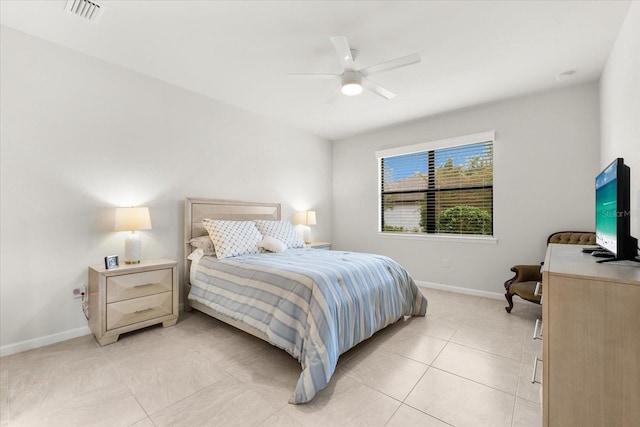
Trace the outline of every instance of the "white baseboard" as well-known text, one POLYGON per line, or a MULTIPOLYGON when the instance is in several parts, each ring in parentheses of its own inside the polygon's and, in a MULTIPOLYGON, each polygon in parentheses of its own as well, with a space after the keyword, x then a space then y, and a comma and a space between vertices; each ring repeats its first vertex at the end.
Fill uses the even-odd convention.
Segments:
MULTIPOLYGON (((0 347, 0 357, 6 356, 37 348, 53 344, 86 335, 90 335, 92 332, 88 326, 82 327, 54 334, 48 336, 40 337, 12 344, 10 344, 0 347)), ((183 303, 179 303, 179 311, 183 311, 184 307, 183 303)))
POLYGON ((87 326, 78 328, 46 336, 23 341, 16 343, 7 345, 0 347, 0 356, 6 356, 44 346, 91 334, 91 329, 87 326))
POLYGON ((495 299, 501 300, 505 300, 504 294, 478 290, 453 286, 434 283, 421 281, 416 281, 417 285, 422 287, 452 292, 495 299))

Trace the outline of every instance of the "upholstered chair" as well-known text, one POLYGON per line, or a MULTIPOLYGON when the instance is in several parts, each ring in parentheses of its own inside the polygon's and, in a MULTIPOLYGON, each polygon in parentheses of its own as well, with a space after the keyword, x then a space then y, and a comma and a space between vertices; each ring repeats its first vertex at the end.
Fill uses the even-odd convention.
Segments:
MULTIPOLYGON (((515 273, 515 276, 505 282, 504 286, 506 290, 505 297, 510 305, 504 308, 509 314, 513 307, 513 296, 516 295, 525 300, 530 302, 539 304, 541 297, 534 295, 536 284, 542 280, 541 269, 541 264, 537 265, 517 265, 511 268, 511 271, 515 273)), ((587 246, 595 245, 595 233, 588 232, 564 231, 554 233, 549 236, 547 240, 547 244, 553 243, 566 244, 575 244, 587 246)))

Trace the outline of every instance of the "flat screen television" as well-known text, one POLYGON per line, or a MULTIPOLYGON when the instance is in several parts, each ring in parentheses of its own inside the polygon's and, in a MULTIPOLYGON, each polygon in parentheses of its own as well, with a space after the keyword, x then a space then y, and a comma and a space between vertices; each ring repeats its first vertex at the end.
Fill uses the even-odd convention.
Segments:
POLYGON ((637 253, 637 239, 632 237, 630 233, 630 168, 624 164, 623 158, 618 158, 609 165, 595 178, 596 200, 596 244, 611 254, 610 259, 599 261, 618 260, 635 260, 637 253))

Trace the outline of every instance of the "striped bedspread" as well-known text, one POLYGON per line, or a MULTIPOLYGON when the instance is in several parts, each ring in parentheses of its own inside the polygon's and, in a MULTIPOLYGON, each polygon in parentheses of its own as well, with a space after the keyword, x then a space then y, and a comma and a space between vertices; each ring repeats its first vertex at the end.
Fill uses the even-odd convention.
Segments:
POLYGON ((399 264, 385 256, 350 252, 332 251, 305 248, 289 250, 285 252, 238 256, 221 260, 204 256, 198 264, 194 282, 188 297, 234 319, 245 323, 265 333, 270 343, 285 350, 299 361, 303 369, 290 403, 304 403, 312 399, 317 392, 326 386, 335 370, 339 355, 406 315, 426 315, 427 301, 410 276, 399 264))

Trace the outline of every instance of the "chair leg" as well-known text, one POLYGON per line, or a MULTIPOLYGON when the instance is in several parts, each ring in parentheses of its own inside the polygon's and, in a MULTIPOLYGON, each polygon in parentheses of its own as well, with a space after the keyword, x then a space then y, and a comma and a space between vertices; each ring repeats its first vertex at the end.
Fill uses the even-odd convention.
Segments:
POLYGON ((505 294, 505 297, 509 305, 510 306, 504 308, 508 312, 506 313, 510 313, 513 307, 513 299, 512 301, 513 296, 509 294, 508 290, 505 294))

